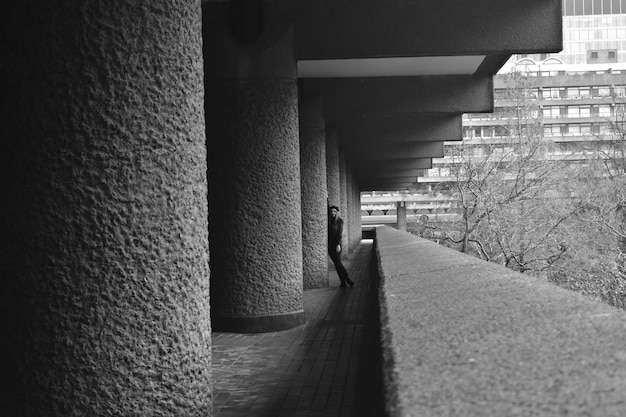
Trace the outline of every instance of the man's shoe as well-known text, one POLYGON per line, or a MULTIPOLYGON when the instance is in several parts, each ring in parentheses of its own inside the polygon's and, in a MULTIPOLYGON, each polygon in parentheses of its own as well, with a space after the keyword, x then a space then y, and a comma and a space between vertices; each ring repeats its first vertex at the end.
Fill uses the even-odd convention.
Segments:
POLYGON ((339 287, 342 289, 345 289, 346 287, 346 283, 344 282, 342 282, 339 287))

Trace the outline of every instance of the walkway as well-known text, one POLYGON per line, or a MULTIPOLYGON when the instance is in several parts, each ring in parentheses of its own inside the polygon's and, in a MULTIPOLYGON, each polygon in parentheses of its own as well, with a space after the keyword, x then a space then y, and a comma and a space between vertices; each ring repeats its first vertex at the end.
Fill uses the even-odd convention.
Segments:
POLYGON ((336 273, 331 273, 331 288, 308 290, 304 291, 305 325, 286 331, 258 334, 213 333, 213 345, 214 415, 218 417, 274 417, 381 416, 380 374, 377 307, 375 287, 377 282, 373 260, 372 240, 364 240, 344 263, 356 286, 343 290, 339 289, 336 273))

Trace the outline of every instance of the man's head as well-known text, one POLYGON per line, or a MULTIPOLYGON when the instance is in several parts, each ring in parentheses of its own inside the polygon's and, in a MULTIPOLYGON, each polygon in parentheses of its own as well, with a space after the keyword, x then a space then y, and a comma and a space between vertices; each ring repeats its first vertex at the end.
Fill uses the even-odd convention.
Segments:
POLYGON ((329 207, 329 213, 332 218, 336 218, 339 211, 339 207, 334 205, 329 207))

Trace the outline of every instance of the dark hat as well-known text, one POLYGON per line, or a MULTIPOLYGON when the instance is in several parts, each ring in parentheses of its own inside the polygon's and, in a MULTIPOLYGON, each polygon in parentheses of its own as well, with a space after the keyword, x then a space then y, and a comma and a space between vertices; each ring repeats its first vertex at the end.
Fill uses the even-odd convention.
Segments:
POLYGON ((334 205, 333 205, 329 207, 329 210, 333 209, 337 209, 335 210, 340 211, 338 206, 334 205))

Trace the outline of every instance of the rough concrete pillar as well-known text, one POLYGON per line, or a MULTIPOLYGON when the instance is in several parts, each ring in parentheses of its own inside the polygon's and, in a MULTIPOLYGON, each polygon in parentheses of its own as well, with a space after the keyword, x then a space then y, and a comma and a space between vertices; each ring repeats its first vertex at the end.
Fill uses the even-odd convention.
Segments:
POLYGON ((342 237, 342 246, 344 255, 350 254, 350 246, 349 242, 350 230, 350 226, 349 215, 351 207, 349 207, 347 195, 348 195, 348 186, 347 169, 345 155, 341 149, 339 152, 339 174, 340 182, 339 195, 341 215, 344 219, 344 229, 342 237))
POLYGON ((298 130, 298 96, 292 30, 281 22, 265 21, 257 39, 244 42, 233 40, 228 20, 204 22, 205 60, 215 65, 205 67, 207 130, 209 159, 210 205, 209 222, 210 226, 212 323, 215 330, 237 332, 270 332, 294 327, 304 323, 303 300, 300 165, 298 130))
POLYGON ((336 133, 327 131, 326 140, 326 160, 327 182, 328 204, 331 205, 341 206, 340 193, 339 155, 338 142, 336 133))
POLYGON ((2 309, 2 414, 12 416, 211 415, 209 288, 206 157, 200 1, 158 0, 147 2, 51 2, 10 2, 4 9, 3 62, 3 100, 7 101, 0 130, 2 251, 0 290, 2 309))
POLYGON ((361 238, 361 225, 360 218, 361 214, 360 196, 358 186, 355 179, 354 174, 351 183, 351 201, 353 222, 352 233, 352 244, 355 248, 360 242, 361 238))
POLYGON ((351 168, 348 163, 346 167, 347 179, 347 202, 349 210, 348 212, 349 224, 349 233, 348 238, 349 244, 351 251, 355 248, 358 243, 355 238, 356 223, 354 187, 355 187, 354 180, 354 176, 351 168))
POLYGON ((397 221, 397 226, 398 230, 402 231, 406 231, 407 230, 406 207, 406 203, 403 201, 399 201, 396 203, 397 221))
POLYGON ((322 288, 329 286, 328 273, 327 250, 328 231, 327 226, 327 197, 325 125, 323 117, 320 96, 301 101, 300 112, 300 155, 302 214, 303 282, 304 288, 322 288))

